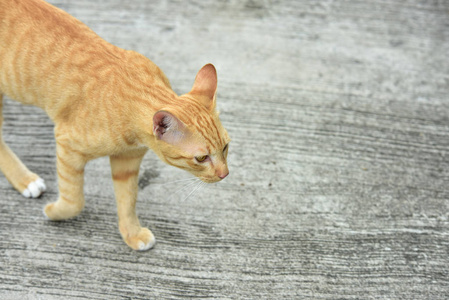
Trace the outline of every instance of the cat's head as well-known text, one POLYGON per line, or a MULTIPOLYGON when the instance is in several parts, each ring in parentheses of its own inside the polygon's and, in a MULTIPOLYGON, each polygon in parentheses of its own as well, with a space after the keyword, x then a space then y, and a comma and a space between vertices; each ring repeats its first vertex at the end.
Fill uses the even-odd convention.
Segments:
POLYGON ((175 104, 160 110, 153 115, 153 133, 156 138, 156 142, 160 157, 169 164, 187 171, 204 181, 210 183, 222 180, 229 174, 227 163, 227 157, 230 139, 227 132, 221 124, 216 107, 217 74, 214 65, 207 64, 197 74, 192 90, 188 93, 177 98, 175 104))

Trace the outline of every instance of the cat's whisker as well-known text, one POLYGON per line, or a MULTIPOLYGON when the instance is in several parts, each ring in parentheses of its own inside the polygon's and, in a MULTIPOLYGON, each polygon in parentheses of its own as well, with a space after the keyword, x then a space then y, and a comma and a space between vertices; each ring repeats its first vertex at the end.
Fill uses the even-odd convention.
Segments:
POLYGON ((195 194, 200 188, 204 186, 205 183, 201 181, 187 196, 188 197, 185 197, 182 201, 182 202, 186 201, 189 197, 195 194))
POLYGON ((199 180, 196 178, 194 178, 195 180, 186 184, 178 189, 169 196, 168 199, 170 199, 177 194, 185 190, 189 187, 196 184, 199 180))
POLYGON ((160 183, 156 183, 154 184, 158 184, 162 186, 165 185, 175 183, 184 182, 191 181, 195 181, 198 179, 194 177, 191 178, 189 178, 177 180, 168 182, 160 183))
POLYGON ((192 187, 191 186, 196 184, 198 181, 196 180, 194 181, 193 181, 183 185, 183 186, 176 190, 175 193, 178 193, 188 188, 188 187, 192 187))

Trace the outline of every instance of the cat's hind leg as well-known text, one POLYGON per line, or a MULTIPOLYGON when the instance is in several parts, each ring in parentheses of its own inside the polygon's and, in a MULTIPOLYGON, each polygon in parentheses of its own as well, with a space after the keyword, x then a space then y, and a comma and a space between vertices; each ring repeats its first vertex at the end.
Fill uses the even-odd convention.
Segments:
POLYGON ((0 92, 0 169, 8 180, 13 186, 17 190, 24 196, 28 198, 38 198, 46 189, 44 180, 34 173, 28 170, 28 169, 4 142, 1 131, 1 127, 3 123, 3 116, 2 112, 3 104, 3 96, 0 92))

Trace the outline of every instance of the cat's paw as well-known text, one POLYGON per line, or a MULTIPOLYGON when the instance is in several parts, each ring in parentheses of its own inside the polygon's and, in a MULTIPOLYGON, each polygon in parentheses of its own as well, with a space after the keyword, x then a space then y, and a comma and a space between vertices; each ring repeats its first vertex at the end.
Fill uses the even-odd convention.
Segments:
POLYGON ((38 198, 42 193, 46 191, 46 186, 44 180, 40 178, 39 178, 34 181, 28 184, 27 188, 22 192, 22 195, 27 198, 38 198))
POLYGON ((64 220, 72 218, 78 216, 81 212, 84 206, 84 197, 82 200, 78 201, 67 202, 64 198, 59 198, 58 201, 52 203, 48 203, 44 208, 43 212, 46 217, 51 220, 56 221, 64 220))
POLYGON ((154 236, 150 230, 146 228, 141 228, 139 232, 136 236, 132 237, 127 237, 126 236, 125 241, 132 249, 140 251, 145 251, 150 249, 154 246, 156 241, 154 236))

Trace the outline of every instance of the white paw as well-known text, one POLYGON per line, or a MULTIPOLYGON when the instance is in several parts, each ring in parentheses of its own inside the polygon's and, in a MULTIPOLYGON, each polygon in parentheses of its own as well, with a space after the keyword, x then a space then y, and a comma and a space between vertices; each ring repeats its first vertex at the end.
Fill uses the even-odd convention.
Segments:
POLYGON ((144 251, 148 250, 154 246, 156 241, 154 237, 152 237, 152 239, 147 243, 149 244, 145 244, 143 241, 139 241, 138 243, 138 247, 139 247, 138 251, 144 251))
POLYGON ((39 178, 38 179, 30 183, 27 187, 22 193, 23 196, 27 198, 35 198, 39 197, 42 193, 46 191, 46 186, 43 179, 39 178))

